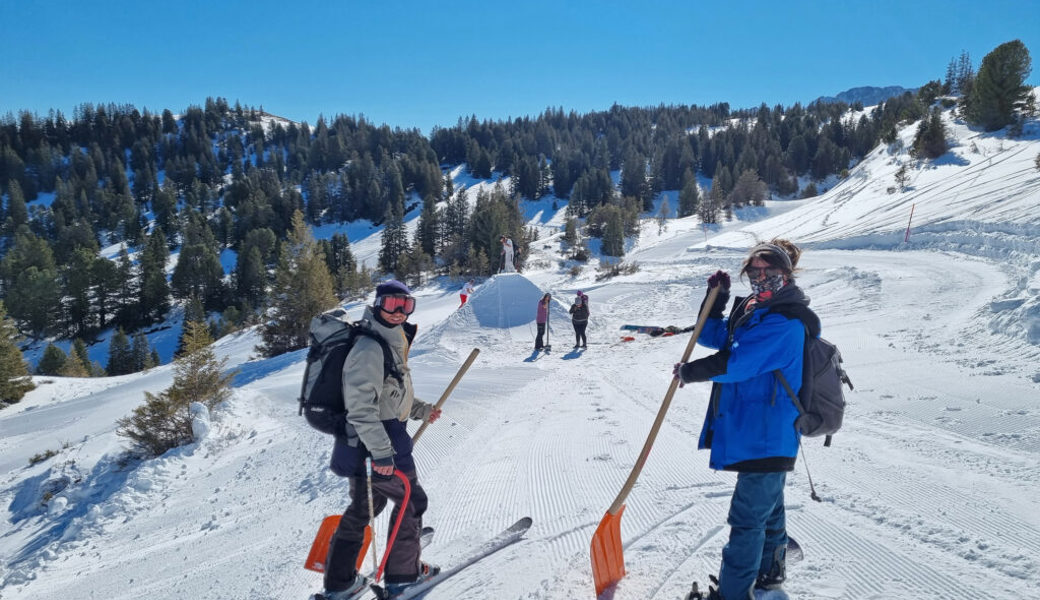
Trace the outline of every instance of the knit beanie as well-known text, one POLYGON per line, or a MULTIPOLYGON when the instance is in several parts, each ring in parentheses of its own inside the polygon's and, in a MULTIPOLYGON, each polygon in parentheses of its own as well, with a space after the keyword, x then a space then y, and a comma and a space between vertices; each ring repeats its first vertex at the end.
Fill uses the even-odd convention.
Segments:
POLYGON ((397 280, 387 280, 376 286, 376 297, 378 298, 384 296, 397 294, 410 295, 412 294, 411 290, 403 283, 397 280))

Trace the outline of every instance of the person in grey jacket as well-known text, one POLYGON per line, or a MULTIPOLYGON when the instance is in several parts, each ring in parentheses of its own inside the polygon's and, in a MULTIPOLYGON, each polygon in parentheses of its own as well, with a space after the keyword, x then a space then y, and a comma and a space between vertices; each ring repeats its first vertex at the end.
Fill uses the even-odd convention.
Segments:
POLYGON ((390 500, 395 503, 390 523, 396 522, 404 495, 404 484, 393 472, 399 469, 411 482, 411 495, 385 568, 386 590, 393 595, 436 573, 438 569, 421 561, 419 539, 428 499, 418 479, 406 422, 409 418, 431 422, 440 417, 440 409, 415 397, 408 362, 408 352, 418 328, 407 320, 415 307, 415 300, 407 286, 395 279, 377 285, 375 305, 366 308, 361 323, 388 343, 399 378, 385 372, 383 349, 377 341, 360 335, 345 360, 342 373, 344 401, 347 410, 344 433, 336 438, 330 467, 337 475, 349 478, 350 502, 331 541, 325 565, 324 595, 327 600, 345 600, 368 586, 369 580, 355 570, 356 561, 363 544, 365 526, 369 523, 369 511, 365 459, 371 457, 373 466, 372 494, 374 514, 379 515, 390 500))

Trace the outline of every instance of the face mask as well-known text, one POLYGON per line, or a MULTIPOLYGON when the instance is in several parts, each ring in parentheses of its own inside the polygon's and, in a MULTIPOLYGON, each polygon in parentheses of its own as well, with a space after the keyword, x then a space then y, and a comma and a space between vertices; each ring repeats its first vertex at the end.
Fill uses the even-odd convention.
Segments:
POLYGON ((766 297, 771 296, 777 292, 784 284, 782 272, 774 275, 768 275, 763 278, 751 280, 750 283, 752 289, 758 297, 766 297))

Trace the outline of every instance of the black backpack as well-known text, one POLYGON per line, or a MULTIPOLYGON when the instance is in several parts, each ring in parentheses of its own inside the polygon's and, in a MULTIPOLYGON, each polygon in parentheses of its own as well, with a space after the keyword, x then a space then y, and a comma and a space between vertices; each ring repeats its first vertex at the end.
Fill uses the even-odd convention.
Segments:
POLYGON ((347 355, 360 337, 368 337, 378 342, 382 349, 384 357, 384 377, 392 376, 401 381, 402 377, 396 366, 391 349, 385 339, 358 323, 346 320, 346 311, 340 308, 315 316, 311 321, 309 332, 310 345, 307 357, 299 401, 299 414, 303 415, 311 426, 325 434, 344 435, 346 410, 342 387, 342 370, 347 355))
POLYGON ((810 336, 807 327, 803 356, 803 372, 801 388, 797 396, 779 369, 773 372, 784 387, 798 409, 799 415, 794 424, 801 434, 809 437, 826 436, 824 446, 830 446, 833 434, 841 428, 846 402, 841 384, 847 384, 850 390, 855 389, 846 372, 841 365, 843 361, 839 350, 834 344, 822 338, 810 336))

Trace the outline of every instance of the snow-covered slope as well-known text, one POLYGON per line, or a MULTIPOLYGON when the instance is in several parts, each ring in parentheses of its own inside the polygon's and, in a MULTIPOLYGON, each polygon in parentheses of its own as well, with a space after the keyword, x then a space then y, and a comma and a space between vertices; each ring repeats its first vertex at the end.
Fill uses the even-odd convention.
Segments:
MULTIPOLYGON (((532 270, 483 280, 465 308, 458 309, 458 287, 444 282, 417 290, 419 335, 410 362, 420 398, 436 400, 474 346, 482 352, 415 450, 430 501, 427 521, 438 531, 424 558, 447 566, 473 543, 527 514, 535 519, 527 538, 429 593, 428 599, 565 599, 594 597, 588 548, 592 533, 633 466, 687 340, 682 336, 619 341, 622 323, 690 325, 702 298, 705 278, 720 267, 734 273, 751 242, 781 234, 805 245, 800 277, 824 323, 824 335, 839 344, 855 384, 845 425, 830 449, 807 440, 804 454, 822 503, 812 502, 804 462, 788 477, 788 528, 806 550, 806 560, 790 569, 787 590, 797 599, 1037 598, 1040 587, 1040 362, 1040 263, 1037 250, 1040 176, 1031 163, 1040 150, 1035 120, 1022 141, 978 134, 950 121, 958 146, 939 161, 916 166, 907 191, 886 192, 906 152, 880 148, 854 168, 849 178, 817 199, 772 202, 718 228, 704 229, 692 219, 647 224, 625 259, 641 266, 635 274, 597 282, 592 265, 576 276, 559 269, 555 244, 539 245, 532 270), (576 289, 592 298, 588 351, 573 351, 567 309, 576 289), (551 355, 533 358, 535 303, 544 291, 553 293, 551 355), (902 242, 911 206, 916 206, 908 244, 902 242)), ((344 509, 347 485, 326 469, 330 442, 295 415, 303 352, 251 361, 256 331, 219 340, 216 351, 240 369, 233 398, 214 412, 209 432, 196 443, 130 468, 121 468, 114 421, 171 380, 169 367, 118 378, 87 380, 47 378, 20 403, 0 412, 0 597, 9 600, 49 598, 159 599, 292 599, 320 589, 320 577, 301 568, 320 518, 344 509), (30 466, 30 459, 49 450, 57 454, 30 466)), ((709 387, 698 383, 679 390, 644 471, 627 501, 622 528, 628 574, 609 596, 617 600, 674 599, 718 569, 734 475, 708 470, 706 454, 695 449, 709 387)), ((556 219, 543 204, 532 220, 546 227, 556 219)), ((748 291, 737 279, 734 294, 748 291)))

